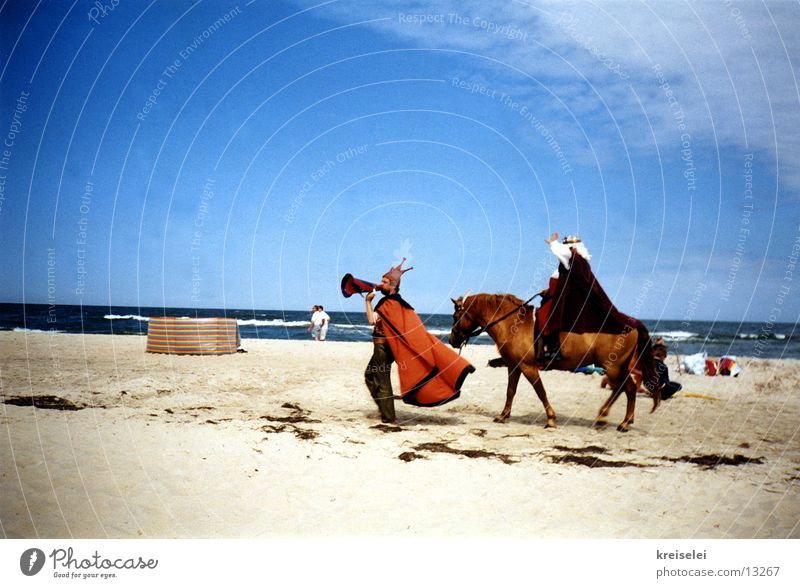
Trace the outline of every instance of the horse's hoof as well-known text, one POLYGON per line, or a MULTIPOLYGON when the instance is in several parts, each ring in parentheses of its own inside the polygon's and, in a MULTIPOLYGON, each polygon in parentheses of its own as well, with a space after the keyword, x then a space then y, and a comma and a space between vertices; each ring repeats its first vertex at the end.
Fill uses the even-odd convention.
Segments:
POLYGON ((557 428, 556 422, 554 421, 547 421, 545 427, 545 429, 553 429, 557 428))
POLYGON ((503 423, 506 421, 507 417, 508 416, 498 415, 493 419, 495 423, 503 423))
POLYGON ((622 432, 628 432, 629 430, 629 428, 623 424, 619 424, 617 428, 617 431, 622 432))

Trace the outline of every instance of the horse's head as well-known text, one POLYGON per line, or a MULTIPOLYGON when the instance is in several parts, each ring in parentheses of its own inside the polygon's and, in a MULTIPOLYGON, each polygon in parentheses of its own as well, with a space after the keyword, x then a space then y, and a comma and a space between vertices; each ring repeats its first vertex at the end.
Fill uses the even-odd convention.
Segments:
POLYGON ((449 342, 452 347, 459 348, 464 345, 471 335, 479 326, 471 317, 468 311, 469 307, 466 303, 467 299, 460 297, 457 299, 451 299, 454 305, 453 322, 453 326, 450 333, 449 342))

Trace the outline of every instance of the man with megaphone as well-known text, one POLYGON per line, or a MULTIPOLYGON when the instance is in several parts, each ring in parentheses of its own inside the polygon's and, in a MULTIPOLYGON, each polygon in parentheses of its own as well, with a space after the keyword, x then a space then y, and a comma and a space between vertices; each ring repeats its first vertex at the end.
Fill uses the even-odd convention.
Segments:
POLYGON ((380 412, 382 423, 394 423, 396 419, 391 380, 391 365, 396 361, 398 368, 402 399, 405 403, 420 406, 438 406, 459 397, 461 384, 468 374, 474 371, 474 367, 435 337, 426 331, 424 325, 414 310, 399 294, 400 282, 403 274, 413 268, 402 269, 405 258, 383 275, 380 283, 374 286, 384 295, 373 309, 374 290, 367 293, 365 300, 367 321, 373 326, 373 354, 365 371, 365 382, 380 412))
MULTIPOLYGON (((394 361, 394 357, 386 336, 384 321, 378 313, 373 309, 372 302, 376 294, 374 290, 367 293, 365 299, 367 322, 373 326, 373 354, 365 371, 365 382, 380 412, 382 423, 392 423, 396 422, 393 392, 391 382, 391 366, 394 361)), ((412 269, 399 270, 406 258, 396 267, 392 267, 382 278, 381 282, 375 286, 385 297, 380 300, 379 306, 386 302, 389 296, 393 296, 395 301, 400 300, 399 289, 402 274, 412 269)))

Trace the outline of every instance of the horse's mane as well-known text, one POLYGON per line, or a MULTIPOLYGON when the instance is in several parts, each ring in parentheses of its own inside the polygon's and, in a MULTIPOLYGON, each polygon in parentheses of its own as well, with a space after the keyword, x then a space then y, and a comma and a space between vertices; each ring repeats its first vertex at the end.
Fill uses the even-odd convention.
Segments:
MULTIPOLYGON (((512 294, 508 293, 498 293, 494 294, 484 293, 480 293, 468 297, 471 301, 468 306, 477 304, 476 309, 480 307, 491 313, 495 313, 500 312, 504 304, 517 307, 522 307, 524 301, 512 294)), ((526 304, 524 308, 531 308, 531 304, 526 304)))
POLYGON ((480 297, 489 301, 491 298, 491 301, 499 306, 502 301, 505 301, 515 305, 516 306, 520 306, 524 303, 521 299, 514 295, 509 293, 499 293, 493 294, 483 293, 473 295, 472 298, 476 298, 480 297))
POLYGON ((523 305, 523 301, 515 295, 508 293, 499 293, 494 296, 505 299, 507 301, 512 303, 517 306, 523 305))

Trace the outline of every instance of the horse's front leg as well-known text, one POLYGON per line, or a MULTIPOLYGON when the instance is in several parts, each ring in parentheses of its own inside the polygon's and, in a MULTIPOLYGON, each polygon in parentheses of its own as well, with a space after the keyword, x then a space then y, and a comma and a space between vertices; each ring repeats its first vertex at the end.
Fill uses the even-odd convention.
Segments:
POLYGON ((544 386, 541 380, 538 368, 535 366, 527 364, 523 364, 522 369, 526 377, 532 385, 538 397, 541 401, 547 417, 546 428, 556 428, 556 415, 548 400, 544 386))
POLYGON ((498 416, 494 418, 494 422, 503 422, 510 416, 514 397, 516 392, 521 373, 519 367, 515 365, 514 366, 508 365, 508 376, 506 402, 502 411, 498 416))

